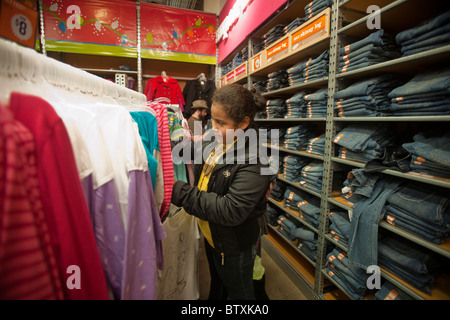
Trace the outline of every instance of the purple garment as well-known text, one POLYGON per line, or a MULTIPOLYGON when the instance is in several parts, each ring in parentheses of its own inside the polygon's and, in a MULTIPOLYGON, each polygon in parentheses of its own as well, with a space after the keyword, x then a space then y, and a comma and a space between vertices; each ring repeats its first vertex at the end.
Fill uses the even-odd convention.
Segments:
POLYGON ((93 221, 96 240, 107 281, 113 291, 114 299, 121 299, 121 292, 123 269, 125 242, 125 230, 122 218, 114 180, 111 180, 94 190, 93 203, 93 213, 94 217, 93 221))
POLYGON ((124 269, 122 283, 122 300, 155 300, 157 296, 156 288, 157 282, 157 270, 163 268, 162 241, 166 235, 161 223, 159 212, 155 203, 151 179, 149 171, 137 171, 129 171, 129 189, 126 238, 125 247, 125 256, 124 269))

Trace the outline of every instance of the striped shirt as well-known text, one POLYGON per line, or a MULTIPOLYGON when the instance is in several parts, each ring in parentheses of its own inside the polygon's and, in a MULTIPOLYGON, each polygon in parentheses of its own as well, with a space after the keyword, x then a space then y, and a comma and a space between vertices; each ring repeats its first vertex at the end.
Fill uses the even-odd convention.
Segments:
POLYGON ((60 277, 50 239, 49 229, 45 219, 37 175, 34 138, 27 128, 14 119, 10 111, 4 107, 0 107, 0 299, 63 299, 60 277))
POLYGON ((160 151, 163 176, 164 190, 164 196, 160 211, 160 216, 161 218, 168 212, 170 205, 171 200, 174 176, 174 172, 169 129, 167 109, 163 104, 152 102, 147 103, 156 113, 160 151))

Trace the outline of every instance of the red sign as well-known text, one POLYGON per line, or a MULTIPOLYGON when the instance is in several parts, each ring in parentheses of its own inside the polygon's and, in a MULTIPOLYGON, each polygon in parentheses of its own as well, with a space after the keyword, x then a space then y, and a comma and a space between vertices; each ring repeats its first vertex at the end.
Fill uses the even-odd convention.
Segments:
POLYGON ((236 77, 241 74, 247 71, 246 70, 247 65, 245 64, 235 70, 235 75, 236 77))
POLYGON ((231 80, 235 77, 235 73, 233 70, 231 73, 226 76, 226 80, 227 82, 231 80))
POLYGON ((51 40, 55 40, 86 43, 136 47, 137 43, 136 38, 136 3, 131 1, 121 1, 120 3, 112 5, 111 1, 99 0, 43 0, 43 7, 45 31, 45 38, 51 40))
POLYGON ((199 54, 212 56, 216 56, 215 33, 217 28, 217 20, 216 15, 156 5, 144 3, 141 3, 141 47, 156 50, 170 52, 199 54))

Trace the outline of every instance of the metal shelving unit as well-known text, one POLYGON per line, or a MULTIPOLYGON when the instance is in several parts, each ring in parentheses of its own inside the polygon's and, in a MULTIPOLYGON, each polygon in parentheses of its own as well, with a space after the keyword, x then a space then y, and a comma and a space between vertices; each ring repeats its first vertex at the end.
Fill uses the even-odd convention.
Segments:
MULTIPOLYGON (((336 207, 348 211, 352 211, 352 204, 342 198, 331 189, 334 171, 338 170, 365 167, 364 163, 338 158, 335 154, 335 145, 332 140, 339 129, 351 122, 383 122, 387 124, 424 123, 447 128, 450 116, 400 117, 337 117, 334 113, 334 101, 333 96, 343 82, 354 82, 387 73, 395 73, 402 77, 411 77, 419 72, 418 67, 449 65, 450 45, 408 56, 402 57, 363 68, 342 73, 337 72, 340 47, 375 32, 366 27, 368 16, 365 9, 371 5, 377 5, 380 9, 382 25, 388 32, 397 33, 412 27, 422 21, 443 12, 442 2, 435 0, 429 1, 425 7, 422 0, 334 0, 331 9, 330 32, 329 38, 321 41, 315 48, 302 51, 253 74, 250 71, 246 78, 238 81, 250 85, 278 68, 289 66, 321 50, 329 49, 330 53, 328 77, 297 85, 268 92, 262 94, 266 99, 287 98, 304 89, 313 89, 328 88, 327 118, 263 119, 254 119, 261 125, 273 127, 287 127, 304 122, 315 123, 325 128, 325 151, 323 155, 309 154, 303 151, 290 150, 279 146, 268 145, 284 154, 291 154, 316 160, 323 161, 324 167, 321 193, 314 192, 286 179, 279 175, 277 179, 292 187, 315 196, 320 199, 321 206, 319 224, 317 229, 301 219, 296 212, 284 207, 282 202, 269 199, 270 205, 303 224, 318 235, 317 256, 314 264, 303 257, 300 260, 309 267, 314 266, 314 281, 305 280, 312 275, 292 260, 292 256, 284 252, 283 245, 291 248, 296 246, 288 239, 279 234, 275 228, 270 228, 270 235, 263 238, 263 243, 298 286, 313 299, 332 299, 351 298, 326 272, 326 255, 330 246, 335 246, 347 252, 348 247, 330 237, 328 213, 336 207)), ((431 297, 413 287, 387 270, 381 269, 381 275, 384 280, 392 283, 415 299, 421 300, 432 299, 450 299, 450 274, 438 279, 437 287, 432 289, 431 297)), ((381 230, 392 233, 445 258, 450 259, 450 237, 443 244, 437 245, 383 221, 379 224, 381 230)), ((450 179, 429 176, 412 172, 404 173, 386 168, 381 173, 404 180, 432 186, 446 190, 450 189, 450 179)), ((282 23, 283 19, 277 22, 277 17, 291 17, 292 13, 281 12, 254 34, 259 37, 277 23, 282 23)), ((303 8, 310 0, 298 0, 285 7, 285 11, 291 8, 303 8)), ((248 39, 248 48, 251 53, 253 40, 248 39)), ((373 293, 364 298, 368 300, 374 299, 373 293)))

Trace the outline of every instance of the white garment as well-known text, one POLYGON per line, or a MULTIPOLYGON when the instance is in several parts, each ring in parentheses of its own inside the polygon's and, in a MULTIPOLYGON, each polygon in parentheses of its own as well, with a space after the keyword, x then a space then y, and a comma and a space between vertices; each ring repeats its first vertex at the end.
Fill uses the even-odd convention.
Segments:
POLYGON ((167 219, 162 223, 167 236, 163 241, 164 269, 158 280, 157 295, 158 300, 197 300, 199 296, 198 261, 200 246, 200 235, 195 217, 188 214, 182 209, 174 215, 172 214, 179 208, 171 204, 167 219))
POLYGON ((125 107, 110 105, 97 104, 86 107, 95 112, 108 149, 114 173, 114 180, 118 194, 125 230, 127 227, 127 220, 128 194, 129 182, 128 173, 133 170, 148 171, 148 165, 146 153, 140 137, 137 125, 133 120, 130 114, 125 107))

